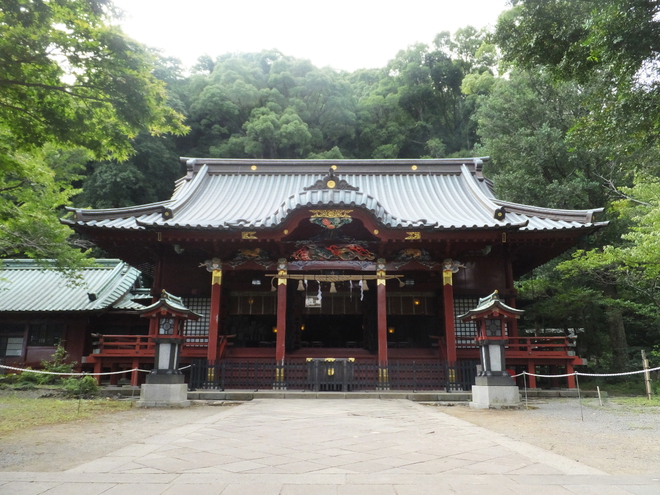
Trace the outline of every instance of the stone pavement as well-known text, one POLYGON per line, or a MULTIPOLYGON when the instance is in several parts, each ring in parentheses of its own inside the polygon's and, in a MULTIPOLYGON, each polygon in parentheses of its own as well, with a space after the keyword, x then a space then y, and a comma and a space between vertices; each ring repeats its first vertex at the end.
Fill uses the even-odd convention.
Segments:
POLYGON ((436 494, 495 495, 561 495, 580 494, 617 495, 621 494, 660 495, 660 465, 657 476, 614 476, 531 445, 511 439, 444 414, 440 409, 404 400, 288 400, 256 400, 243 405, 218 409, 218 413, 192 424, 183 425, 61 473, 0 473, 0 495, 180 495, 327 495, 432 495, 436 494))

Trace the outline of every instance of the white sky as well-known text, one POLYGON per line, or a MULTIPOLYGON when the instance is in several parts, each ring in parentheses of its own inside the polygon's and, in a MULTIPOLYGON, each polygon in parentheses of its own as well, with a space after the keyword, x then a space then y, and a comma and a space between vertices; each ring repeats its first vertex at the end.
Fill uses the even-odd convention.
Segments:
POLYGON ((178 58, 190 68, 203 53, 214 57, 229 52, 258 52, 264 49, 276 48, 286 55, 311 60, 316 67, 328 66, 349 71, 364 68, 382 67, 402 49, 417 42, 429 44, 438 32, 445 31, 453 32, 468 25, 478 28, 494 25, 499 14, 509 7, 506 0, 407 0, 403 1, 341 0, 318 2, 309 0, 114 0, 115 4, 126 12, 126 18, 122 23, 124 31, 137 41, 162 50, 164 55, 178 58))

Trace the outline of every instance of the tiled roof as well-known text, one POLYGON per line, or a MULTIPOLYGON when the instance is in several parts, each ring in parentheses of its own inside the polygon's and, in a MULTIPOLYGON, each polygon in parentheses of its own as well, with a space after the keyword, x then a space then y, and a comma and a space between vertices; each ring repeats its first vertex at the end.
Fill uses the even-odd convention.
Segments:
POLYGON ((73 281, 67 279, 62 272, 47 268, 31 260, 8 259, 1 262, 0 269, 0 312, 59 312, 63 311, 100 312, 110 309, 134 310, 143 309, 143 305, 135 302, 134 297, 130 292, 139 276, 140 272, 117 259, 100 259, 95 261, 99 266, 84 268, 80 271, 81 279, 73 281))
POLYGON ((133 207, 103 210, 73 209, 76 219, 67 223, 101 228, 139 230, 150 227, 190 229, 269 229, 281 225, 290 213, 298 209, 313 207, 356 207, 370 211, 383 226, 391 228, 416 228, 433 230, 519 228, 525 230, 579 229, 599 225, 593 222, 593 214, 603 210, 556 210, 504 202, 494 198, 489 182, 481 176, 481 165, 486 158, 410 160, 249 160, 227 159, 182 159, 188 165, 188 176, 179 180, 171 200, 133 207), (351 188, 314 188, 314 184, 325 179, 332 164, 337 181, 345 181, 351 188), (506 211, 503 220, 496 219, 496 211, 506 211))

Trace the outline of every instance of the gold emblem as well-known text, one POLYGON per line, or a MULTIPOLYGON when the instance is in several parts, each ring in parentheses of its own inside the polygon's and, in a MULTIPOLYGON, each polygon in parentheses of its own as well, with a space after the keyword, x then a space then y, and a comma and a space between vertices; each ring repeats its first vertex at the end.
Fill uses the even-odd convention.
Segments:
POLYGON ((247 240, 255 240, 259 239, 256 236, 256 231, 245 231, 241 233, 242 239, 247 240))
POLYGON ((373 232, 376 236, 377 235, 379 234, 379 230, 378 229, 374 229, 373 232))
POLYGON ((337 168, 337 165, 333 165, 330 167, 334 170, 338 169, 337 168))
POLYGON ((407 236, 406 238, 405 236, 405 240, 421 240, 421 232, 406 232, 407 236))
POLYGON ((329 180, 326 184, 328 188, 332 189, 336 187, 336 182, 332 180, 329 180))
POLYGON ((416 165, 412 165, 411 169, 414 171, 417 170, 418 167, 416 165))
POLYGON ((257 166, 256 165, 252 165, 251 167, 251 171, 252 169, 253 171, 257 170, 257 166))
POLYGON ((288 235, 289 234, 289 230, 288 229, 284 229, 283 233, 284 235, 288 235))
POLYGON ((351 218, 350 213, 354 210, 309 210, 312 214, 311 218, 351 218))

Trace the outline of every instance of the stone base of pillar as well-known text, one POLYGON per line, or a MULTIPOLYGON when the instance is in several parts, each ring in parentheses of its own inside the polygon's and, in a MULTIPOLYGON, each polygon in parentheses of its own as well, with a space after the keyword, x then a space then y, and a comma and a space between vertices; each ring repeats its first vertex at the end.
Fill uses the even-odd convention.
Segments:
POLYGON ((477 409, 517 409, 521 407, 520 398, 520 392, 518 386, 504 386, 474 385, 472 388, 472 400, 469 407, 477 409))
POLYGON ((146 379, 146 383, 141 386, 140 400, 136 404, 137 407, 152 408, 162 407, 163 408, 181 408, 190 406, 191 402, 187 398, 188 391, 184 379, 183 375, 169 374, 149 374, 146 379))

